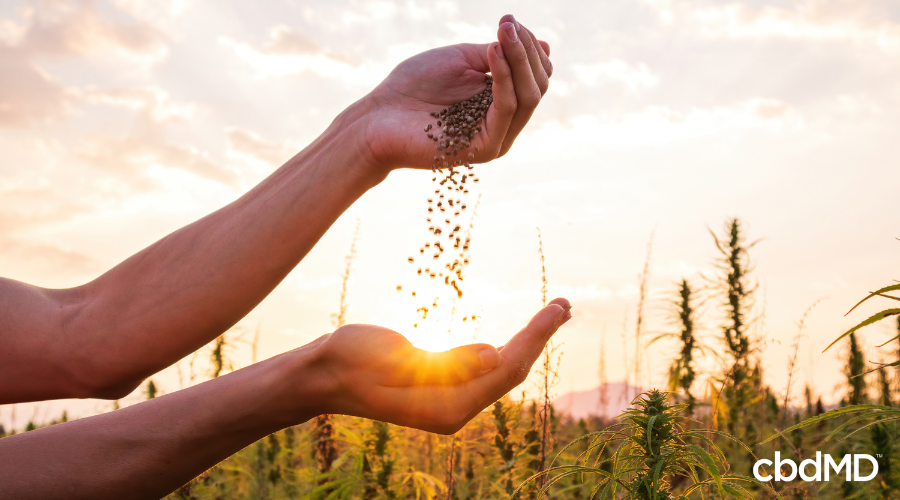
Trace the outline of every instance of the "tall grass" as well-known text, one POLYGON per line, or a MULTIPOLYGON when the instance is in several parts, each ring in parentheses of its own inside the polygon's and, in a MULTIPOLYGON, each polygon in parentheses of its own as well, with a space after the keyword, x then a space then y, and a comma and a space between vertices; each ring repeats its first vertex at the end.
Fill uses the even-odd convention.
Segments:
MULTIPOLYGON (((332 469, 333 464, 337 457, 337 449, 334 439, 335 430, 332 422, 333 416, 329 414, 323 414, 315 417, 315 432, 313 438, 315 445, 314 457, 318 466, 318 471, 321 477, 317 482, 321 485, 329 481, 328 474, 332 469)), ((332 318, 335 329, 342 327, 346 324, 346 314, 348 306, 348 284, 353 262, 356 255, 356 249, 359 238, 361 224, 357 219, 349 251, 344 260, 344 266, 341 276, 341 283, 338 312, 334 314, 332 318)))
MULTIPOLYGON (((865 363, 861 329, 887 319, 897 331, 882 349, 886 355, 900 357, 900 308, 886 309, 861 321, 838 338, 847 340, 845 376, 838 391, 846 393, 843 406, 826 413, 822 400, 808 385, 801 398, 791 398, 798 350, 805 330, 806 311, 789 347, 789 382, 777 398, 754 354, 762 348, 751 331, 755 287, 744 225, 737 219, 728 219, 724 231, 713 238, 718 255, 716 285, 708 290, 685 278, 674 285, 669 307, 673 326, 664 336, 678 343, 665 366, 669 366, 669 394, 656 390, 637 395, 631 407, 613 420, 596 417, 575 420, 554 408, 550 396, 559 362, 552 347, 545 351, 539 363, 540 392, 532 397, 501 398, 454 436, 446 437, 355 417, 328 415, 275 433, 238 452, 168 497, 188 499, 242 499, 352 500, 361 499, 474 500, 508 498, 569 500, 711 498, 900 498, 898 430, 900 390, 900 361, 865 363), (797 461, 819 450, 833 454, 860 453, 878 454, 880 474, 870 483, 840 481, 818 484, 761 485, 749 477, 756 456, 771 458, 775 450, 797 461), (708 323, 698 312, 706 299, 720 303, 719 350, 700 341, 701 324, 708 323), (701 394, 698 379, 715 379, 722 392, 701 394), (707 368, 716 360, 726 361, 716 369, 707 368)), ((643 320, 650 314, 649 245, 640 283, 645 290, 635 318, 625 316, 620 356, 626 367, 615 375, 639 385, 649 371, 647 358, 640 358, 648 328, 643 320), (637 343, 629 336, 636 326, 637 343)), ((230 332, 187 359, 190 376, 215 377, 231 369, 230 353, 236 348, 241 336, 230 332), (194 369, 194 361, 209 358, 210 370, 194 369)), ((358 224, 348 256, 344 259, 339 306, 333 318, 336 328, 346 323, 349 279, 360 233, 358 224)), ((601 331, 597 377, 603 391, 608 377, 606 331, 601 331)), ((898 301, 899 284, 871 292, 864 300, 898 301)), ((537 245, 541 262, 541 301, 546 304, 548 283, 541 233, 537 245)), ((604 410, 630 401, 611 401, 602 391, 597 405, 604 410)), ((142 388, 145 397, 157 396, 160 387, 150 381, 142 388)), ((35 416, 25 430, 36 429, 35 416)), ((785 339, 793 333, 776 332, 785 339)))

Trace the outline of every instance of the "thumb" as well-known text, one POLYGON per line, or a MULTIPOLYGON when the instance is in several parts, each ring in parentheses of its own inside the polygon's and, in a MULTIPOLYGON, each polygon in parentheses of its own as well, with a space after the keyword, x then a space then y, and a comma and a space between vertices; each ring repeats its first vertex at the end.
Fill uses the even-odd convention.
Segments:
POLYGON ((567 300, 559 298, 554 300, 547 306, 536 314, 527 325, 514 336, 506 345, 501 348, 502 365, 509 370, 508 378, 512 380, 518 380, 513 387, 524 381, 531 367, 540 355, 546 344, 559 327, 571 317, 571 306, 567 300))
POLYGON ((501 356, 497 349, 487 344, 471 344, 451 349, 443 352, 434 352, 420 351, 417 360, 411 360, 419 365, 413 385, 456 385, 473 379, 497 367, 501 361, 501 356))
POLYGON ((560 326, 571 318, 571 304, 565 299, 554 299, 547 307, 537 313, 525 327, 521 330, 504 346, 500 350, 500 365, 495 369, 473 380, 467 390, 470 396, 477 401, 476 406, 471 415, 474 415, 526 380, 532 366, 539 356, 547 342, 560 326))

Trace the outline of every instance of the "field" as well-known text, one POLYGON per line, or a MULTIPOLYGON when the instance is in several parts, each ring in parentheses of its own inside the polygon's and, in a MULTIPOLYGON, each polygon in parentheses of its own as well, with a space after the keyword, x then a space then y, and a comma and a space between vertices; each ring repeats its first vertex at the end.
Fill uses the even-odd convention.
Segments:
MULTIPOLYGON (((801 406, 791 405, 792 379, 784 390, 769 386, 760 365, 758 340, 751 333, 756 287, 751 266, 752 243, 747 243, 740 219, 728 219, 721 234, 713 233, 711 240, 719 254, 717 275, 686 278, 673 287, 667 308, 673 331, 655 336, 641 335, 641 320, 645 310, 647 266, 639 277, 641 288, 634 339, 637 353, 660 340, 678 344, 678 357, 665 361, 670 366, 668 385, 640 395, 629 410, 615 418, 572 418, 549 401, 561 357, 552 342, 536 366, 541 379, 540 398, 529 397, 527 392, 505 396, 454 435, 444 436, 349 416, 323 415, 303 424, 274 433, 235 454, 170 495, 171 499, 277 498, 316 499, 379 499, 594 498, 889 498, 900 496, 900 474, 895 463, 900 377, 899 363, 873 364, 865 361, 856 330, 882 320, 893 321, 900 337, 899 309, 887 309, 864 320, 833 343, 845 348, 846 395, 830 413, 806 386, 801 406), (820 451, 836 457, 860 452, 877 458, 879 473, 869 481, 847 480, 843 471, 828 482, 789 481, 763 483, 753 478, 753 464, 760 458, 772 459, 776 452, 799 463, 820 451), (722 310, 719 343, 703 346, 694 332, 700 301, 722 310), (719 371, 703 370, 711 358, 719 371)), ((233 369, 230 358, 238 332, 227 332, 193 356, 207 355, 213 378, 233 369)), ((349 278, 356 251, 355 237, 345 264, 335 326, 345 324, 349 278)), ((790 344, 789 378, 794 376, 805 319, 815 302, 799 322, 799 331, 790 344)), ((605 355, 601 352, 598 408, 607 404, 605 355)), ((898 284, 871 293, 865 300, 892 299, 898 284)), ((636 360, 620 375, 626 382, 641 371, 636 360)), ((158 390, 151 379, 142 391, 148 399, 156 397, 158 390)), ((898 339, 881 348, 898 353, 898 339)), ((540 291, 546 304, 547 276, 540 291)), ((872 470, 865 465, 856 474, 866 475, 872 470)), ((790 477, 790 466, 779 471, 790 477)), ((776 474, 770 466, 763 473, 776 474)), ((37 427, 29 422, 26 432, 37 427)))

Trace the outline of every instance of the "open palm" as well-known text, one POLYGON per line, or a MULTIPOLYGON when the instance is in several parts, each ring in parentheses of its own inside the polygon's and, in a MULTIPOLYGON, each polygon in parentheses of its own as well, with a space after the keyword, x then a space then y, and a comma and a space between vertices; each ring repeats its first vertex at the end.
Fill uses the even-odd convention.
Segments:
POLYGON ((487 344, 470 344, 443 352, 429 352, 414 347, 399 333, 373 325, 347 325, 328 335, 321 344, 331 377, 337 382, 336 397, 329 398, 332 412, 366 417, 440 433, 453 433, 486 407, 523 382, 549 339, 571 316, 568 300, 557 298, 536 314, 526 326, 499 350, 487 344))

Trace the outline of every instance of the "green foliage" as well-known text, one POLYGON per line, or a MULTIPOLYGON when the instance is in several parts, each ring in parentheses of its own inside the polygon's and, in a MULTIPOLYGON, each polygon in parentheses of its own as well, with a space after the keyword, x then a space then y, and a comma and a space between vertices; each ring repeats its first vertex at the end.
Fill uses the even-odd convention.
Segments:
POLYGON ((752 435, 753 421, 747 419, 748 408, 753 398, 754 373, 750 366, 749 357, 751 344, 748 332, 748 314, 751 308, 755 286, 750 280, 749 274, 752 270, 749 260, 749 250, 754 244, 747 244, 741 221, 735 217, 726 222, 725 234, 720 237, 710 231, 720 255, 716 264, 720 274, 720 284, 725 296, 726 322, 721 326, 726 347, 731 359, 731 366, 725 378, 724 398, 726 405, 726 424, 730 433, 740 436, 752 435))
POLYGON ((661 339, 668 338, 676 338, 680 345, 679 355, 673 362, 669 370, 669 387, 671 391, 678 391, 678 394, 686 404, 686 411, 688 415, 692 415, 697 402, 691 390, 697 375, 694 366, 695 351, 703 351, 703 347, 698 345, 695 333, 694 301, 692 288, 686 278, 678 286, 677 296, 673 302, 677 324, 680 332, 676 333, 664 333, 654 338, 650 343, 650 345, 661 339))
MULTIPOLYGON (((857 330, 898 313, 889 308, 864 320, 840 336, 849 340, 844 388, 848 405, 829 412, 808 385, 803 407, 792 408, 786 395, 782 405, 765 381, 749 330, 754 289, 742 224, 730 218, 723 236, 714 238, 720 253, 718 291, 725 315, 720 325, 726 363, 720 373, 708 373, 722 391, 708 390, 701 397, 696 374, 700 358, 716 352, 698 342, 695 287, 682 279, 673 302, 677 329, 659 336, 677 340, 679 348, 670 364, 671 399, 657 390, 640 395, 629 409, 612 421, 596 418, 574 421, 551 406, 544 385, 537 400, 514 401, 506 395, 451 438, 344 415, 323 415, 309 422, 279 431, 239 451, 167 497, 171 499, 206 499, 387 500, 492 500, 512 496, 529 500, 784 498, 850 499, 900 498, 900 473, 897 469, 900 408, 895 408, 900 387, 900 360, 875 367, 879 377, 871 379, 874 406, 869 401, 865 377, 867 367, 857 330), (775 449, 799 462, 820 450, 836 455, 865 452, 877 457, 880 474, 868 483, 837 480, 827 483, 760 484, 749 477, 756 455, 772 457, 775 449), (570 443, 558 451, 546 470, 542 470, 541 458, 554 442, 570 443), (772 436, 751 448, 742 441, 760 441, 759 436, 772 436), (727 424, 726 432, 718 430, 719 421, 727 424)), ((211 377, 229 371, 228 351, 240 337, 220 337, 210 345, 211 377)), ((861 303, 875 297, 897 300, 898 284, 871 293, 861 303)), ((900 314, 896 334, 891 340, 891 352, 900 358, 900 314)), ((347 303, 344 285, 336 325, 343 324, 347 303)), ((142 389, 148 399, 160 394, 153 380, 142 389)), ((352 245, 343 276, 345 286, 354 250, 352 245)), ((66 414, 47 425, 69 420, 66 414)), ((32 420, 24 430, 39 428, 32 420)))
POLYGON ((867 402, 867 391, 866 382, 864 377, 865 365, 864 355, 861 350, 855 332, 851 332, 849 336, 850 343, 847 367, 845 372, 847 377, 849 390, 847 397, 847 403, 850 405, 859 405, 867 402))
MULTIPOLYGON (((656 500, 685 499, 696 493, 702 496, 704 489, 712 488, 721 498, 754 498, 741 482, 762 487, 766 485, 750 477, 730 473, 727 460, 722 450, 711 438, 730 440, 738 444, 752 457, 752 451, 731 435, 715 430, 686 428, 687 418, 680 415, 687 405, 669 405, 666 393, 655 390, 640 395, 633 403, 633 408, 622 413, 614 424, 601 431, 587 434, 567 445, 560 454, 584 441, 590 444, 567 465, 553 465, 547 470, 529 478, 532 482, 542 475, 547 475, 548 479, 538 495, 543 496, 555 485, 567 479, 580 478, 584 488, 590 488, 589 497, 604 499, 625 498, 637 500, 656 500), (680 495, 674 491, 671 483, 682 480, 689 483, 680 495), (604 453, 608 448, 613 450, 611 454, 604 453), (593 477, 594 481, 586 480, 586 476, 593 477)), ((514 498, 526 487, 527 481, 512 494, 514 498)))
POLYGON ((149 380, 146 388, 145 395, 147 400, 153 399, 157 396, 158 390, 153 380, 149 380))

